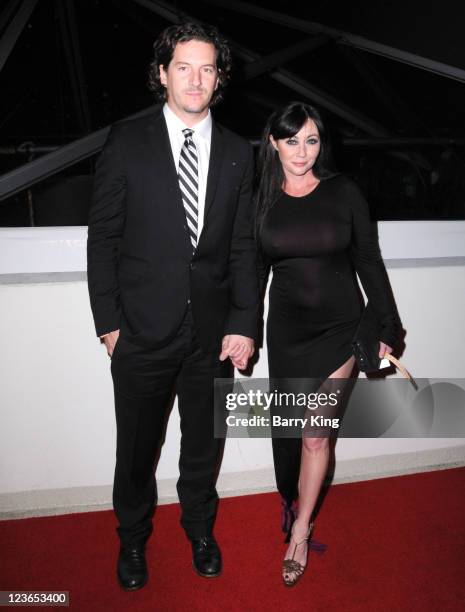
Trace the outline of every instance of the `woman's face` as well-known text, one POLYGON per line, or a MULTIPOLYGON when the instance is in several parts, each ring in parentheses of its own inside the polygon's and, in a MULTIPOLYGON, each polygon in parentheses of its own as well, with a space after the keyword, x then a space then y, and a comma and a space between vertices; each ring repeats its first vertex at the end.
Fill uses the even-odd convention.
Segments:
POLYGON ((276 140, 270 135, 270 140, 273 146, 278 152, 279 157, 282 164, 285 175, 301 176, 307 173, 313 166, 318 156, 320 149, 320 139, 317 127, 310 118, 302 127, 297 134, 291 137, 276 140))

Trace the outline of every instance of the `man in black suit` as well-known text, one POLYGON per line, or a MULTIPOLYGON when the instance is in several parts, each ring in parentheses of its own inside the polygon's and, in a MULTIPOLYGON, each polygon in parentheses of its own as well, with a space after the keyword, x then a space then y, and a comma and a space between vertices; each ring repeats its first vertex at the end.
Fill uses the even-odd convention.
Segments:
POLYGON ((212 533, 218 498, 214 484, 220 444, 213 432, 213 378, 232 376, 232 366, 244 369, 253 353, 257 324, 258 299, 251 199, 253 164, 251 146, 244 140, 212 120, 209 107, 219 99, 230 70, 230 51, 214 27, 189 24, 168 27, 155 42, 150 75, 151 89, 166 102, 152 115, 113 125, 97 166, 88 237, 88 282, 96 329, 111 357, 117 429, 117 451, 113 499, 121 545, 116 572, 121 586, 129 591, 142 587, 148 580, 144 546, 151 533, 156 494, 154 467, 173 390, 177 391, 181 425, 180 477, 177 486, 182 512, 181 522, 192 545, 194 570, 204 577, 218 576, 221 571, 221 553, 212 533))

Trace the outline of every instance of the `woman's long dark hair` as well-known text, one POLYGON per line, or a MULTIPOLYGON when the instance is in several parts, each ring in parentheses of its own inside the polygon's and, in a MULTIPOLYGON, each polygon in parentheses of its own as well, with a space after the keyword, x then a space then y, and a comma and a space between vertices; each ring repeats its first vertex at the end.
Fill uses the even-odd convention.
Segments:
POLYGON ((270 141, 270 134, 276 140, 285 139, 296 135, 309 119, 314 122, 318 130, 320 142, 320 149, 319 154, 312 168, 315 177, 322 180, 338 174, 331 169, 331 155, 328 134, 319 111, 311 105, 301 102, 292 102, 284 107, 276 110, 269 118, 264 130, 259 152, 257 166, 257 185, 255 195, 256 222, 255 231, 259 244, 262 224, 265 216, 281 195, 285 176, 278 153, 270 141))

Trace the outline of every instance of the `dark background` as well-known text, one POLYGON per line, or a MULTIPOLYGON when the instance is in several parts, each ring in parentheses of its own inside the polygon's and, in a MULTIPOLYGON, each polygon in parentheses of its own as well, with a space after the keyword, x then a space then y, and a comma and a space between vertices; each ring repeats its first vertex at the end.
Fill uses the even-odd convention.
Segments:
MULTIPOLYGON (((7 172, 42 154, 31 147, 59 147, 154 104, 145 82, 154 38, 172 22, 129 0, 40 0, 0 74, 0 175, 7 172), (64 4, 72 12, 88 112, 83 116, 77 112, 70 65, 65 52, 60 14, 64 4)), ((382 145, 354 144, 352 139, 373 140, 364 130, 329 112, 324 113, 332 132, 337 166, 357 178, 368 196, 375 219, 465 219, 465 83, 373 54, 341 45, 329 38, 323 45, 281 66, 382 126, 390 137, 413 137, 426 139, 422 144, 382 145), (361 75, 356 66, 362 66, 377 81, 377 91, 361 75)), ((463 3, 446 1, 391 0, 340 2, 313 0, 309 3, 271 2, 255 0, 252 4, 338 29, 465 69, 465 48, 463 42, 463 3)), ((0 226, 35 225, 85 225, 95 156, 0 203, 0 226)), ((268 73, 247 81, 242 70, 246 63, 235 55, 235 71, 224 101, 214 111, 217 119, 253 142, 259 140, 266 118, 275 106, 296 99, 308 99, 272 79, 268 73)), ((218 6, 213 2, 178 2, 164 3, 217 26, 227 38, 264 56, 307 38, 308 34, 218 6)))

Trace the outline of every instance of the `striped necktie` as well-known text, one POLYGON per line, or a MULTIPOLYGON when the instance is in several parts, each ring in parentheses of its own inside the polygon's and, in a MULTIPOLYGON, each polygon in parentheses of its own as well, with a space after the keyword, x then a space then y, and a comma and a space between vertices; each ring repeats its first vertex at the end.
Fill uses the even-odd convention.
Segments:
POLYGON ((191 242, 194 252, 197 246, 198 230, 198 159, 196 147, 192 138, 193 130, 186 128, 183 132, 185 139, 181 151, 178 168, 178 174, 179 182, 191 242))

